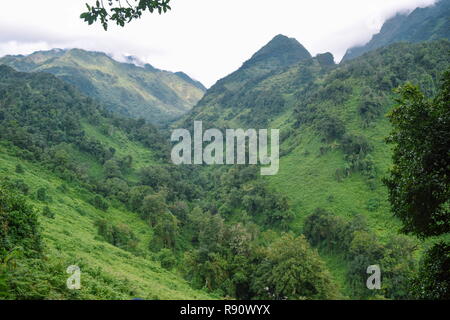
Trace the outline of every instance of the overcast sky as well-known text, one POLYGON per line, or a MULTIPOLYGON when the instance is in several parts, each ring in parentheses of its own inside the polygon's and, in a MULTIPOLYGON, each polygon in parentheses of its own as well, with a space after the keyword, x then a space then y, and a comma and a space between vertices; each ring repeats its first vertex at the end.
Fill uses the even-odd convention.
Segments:
POLYGON ((55 48, 71 48, 75 47, 106 52, 113 55, 118 59, 124 55, 134 55, 158 68, 173 71, 183 71, 209 86, 241 66, 244 61, 276 35, 280 33, 295 38, 305 46, 313 55, 329 51, 334 54, 336 61, 340 60, 348 47, 367 42, 374 33, 378 32, 385 20, 399 12, 408 12, 417 7, 424 7, 433 4, 437 0, 171 0, 172 11, 162 16, 145 14, 141 20, 133 22, 124 28, 112 27, 106 33, 100 25, 87 26, 79 17, 87 2, 93 4, 94 0, 19 0, 15 1, 2 1, 0 8, 0 56, 7 54, 28 54, 34 51, 55 48))

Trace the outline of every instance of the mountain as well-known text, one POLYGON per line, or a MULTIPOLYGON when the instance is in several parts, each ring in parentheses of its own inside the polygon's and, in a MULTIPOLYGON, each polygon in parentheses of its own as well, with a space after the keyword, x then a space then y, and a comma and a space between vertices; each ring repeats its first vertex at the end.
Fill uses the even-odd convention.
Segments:
POLYGON ((128 56, 127 63, 121 63, 114 60, 106 54, 99 52, 92 52, 79 49, 63 50, 56 49, 48 51, 41 51, 25 56, 6 56, 0 59, 0 64, 4 64, 12 67, 19 71, 28 72, 36 71, 52 73, 61 79, 75 86, 83 93, 98 100, 110 110, 132 118, 143 118, 154 123, 170 120, 180 116, 190 110, 204 94, 205 88, 198 82, 193 80, 185 74, 177 74, 156 69, 149 64, 136 65, 136 58, 128 56))
POLYGON ((265 288, 285 279, 285 272, 276 273, 276 277, 267 277, 265 272, 279 266, 290 269, 299 265, 306 266, 301 273, 288 276, 295 285, 293 290, 277 293, 279 297, 330 299, 340 297, 332 278, 318 254, 302 236, 287 235, 274 237, 286 229, 292 216, 283 195, 274 193, 263 184, 256 167, 223 167, 213 172, 204 172, 202 166, 177 166, 169 164, 168 153, 170 145, 157 129, 144 121, 124 118, 107 112, 92 99, 81 94, 77 89, 48 73, 20 73, 7 66, 0 67, 0 298, 11 299, 205 299, 222 297, 251 298, 274 298, 265 288), (71 265, 81 269, 81 290, 67 290, 67 269, 71 265))
MULTIPOLYGON (((169 161, 170 144, 164 132, 140 119, 125 118, 107 111, 72 85, 48 73, 21 73, 7 66, 0 66, 0 298, 12 299, 204 299, 222 297, 241 299, 413 299, 409 281, 417 272, 418 259, 429 243, 399 233, 401 224, 392 214, 383 180, 391 165, 391 147, 384 141, 392 128, 386 116, 396 103, 396 88, 408 82, 418 86, 429 98, 436 94, 444 71, 450 69, 450 40, 415 43, 394 43, 338 65, 330 53, 311 56, 296 40, 278 35, 234 73, 219 81, 191 111, 173 126, 190 126, 194 120, 204 120, 207 126, 219 128, 280 128, 280 172, 275 176, 261 177, 257 166, 174 166, 169 161), (82 269, 82 290, 73 292, 66 289, 66 268, 75 264, 82 269), (383 287, 379 290, 367 290, 367 266, 375 264, 383 270, 383 287)), ((60 60, 67 52, 57 50, 34 55, 35 61, 60 60)), ((18 59, 21 67, 33 70, 33 62, 18 59)), ((155 72, 151 64, 139 68, 155 72)), ((134 57, 127 61, 140 64, 134 57)))
MULTIPOLYGON (((280 99, 277 95, 272 93, 270 88, 257 87, 267 78, 275 75, 303 61, 311 61, 311 54, 296 40, 282 35, 277 35, 267 44, 257 52, 236 71, 219 81, 207 91, 205 95, 194 108, 191 112, 184 117, 176 124, 184 126, 191 124, 193 119, 200 119, 206 122, 213 122, 217 125, 221 126, 234 119, 245 117, 253 118, 254 123, 264 124, 271 114, 281 110, 268 110, 262 109, 266 105, 270 105, 272 100, 280 99), (260 110, 253 110, 254 105, 258 105, 260 110)), ((315 66, 309 66, 312 67, 322 68, 318 62, 315 66)))
POLYGON ((365 53, 373 50, 393 43, 402 41, 411 42, 419 42, 443 39, 450 39, 450 0, 441 0, 434 5, 424 8, 418 8, 409 14, 399 14, 385 22, 380 32, 374 36, 367 44, 349 49, 346 53, 342 61, 346 61, 360 56, 365 53))
MULTIPOLYGON (((396 103, 394 89, 408 82, 418 85, 430 97, 435 94, 444 71, 450 68, 450 42, 445 40, 420 43, 399 43, 378 49, 340 65, 331 64, 332 58, 327 54, 303 60, 291 66, 249 81, 241 88, 230 93, 230 77, 220 80, 191 111, 184 119, 183 127, 188 127, 195 120, 204 120, 207 127, 226 128, 280 128, 280 170, 278 174, 264 179, 270 190, 286 196, 295 216, 288 226, 298 233, 306 233, 322 224, 358 223, 363 220, 366 230, 376 243, 385 244, 399 237, 400 222, 392 216, 387 198, 387 191, 382 181, 391 165, 391 150, 385 140, 390 131, 390 125, 386 115, 396 103), (325 221, 313 220, 322 215, 326 215, 325 221)), ((340 286, 344 295, 356 298, 366 297, 363 278, 357 275, 365 266, 360 264, 367 259, 378 259, 365 254, 353 260, 344 257, 350 253, 349 248, 329 250, 329 244, 324 244, 318 241, 321 256, 328 264, 329 269, 340 286)), ((314 235, 335 231, 314 231, 310 236, 314 243, 314 235)), ((393 298, 397 293, 387 290, 383 295, 393 298)), ((415 240, 404 238, 405 243, 415 240)), ((347 239, 341 243, 353 242, 347 239)))
POLYGON ((246 69, 254 67, 258 67, 262 69, 273 70, 280 68, 289 66, 303 60, 311 57, 310 53, 294 38, 289 38, 281 34, 276 36, 268 43, 251 57, 249 60, 244 63, 241 69, 246 69))

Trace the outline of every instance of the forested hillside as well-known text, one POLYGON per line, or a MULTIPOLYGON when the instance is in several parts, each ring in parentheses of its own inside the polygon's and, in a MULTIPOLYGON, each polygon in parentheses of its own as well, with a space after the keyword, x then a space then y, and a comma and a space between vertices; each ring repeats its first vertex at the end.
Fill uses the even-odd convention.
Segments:
POLYGON ((143 168, 159 162, 165 157, 164 140, 153 127, 141 121, 115 117, 103 110, 95 101, 82 95, 74 88, 49 74, 19 73, 6 66, 0 66, 0 282, 0 298, 15 299, 127 299, 135 298, 156 299, 187 299, 210 298, 205 292, 192 290, 179 274, 171 273, 158 255, 150 250, 150 241, 162 241, 140 216, 129 198, 129 192, 153 192, 151 187, 141 186, 139 172, 143 168), (67 290, 66 279, 70 276, 65 272, 69 265, 78 265, 82 272, 82 290, 67 290))
POLYGON ((0 208, 1 218, 0 240, 2 245, 0 279, 2 297, 9 299, 127 299, 135 297, 157 299, 226 297, 239 298, 332 298, 341 296, 325 264, 302 235, 281 234, 289 229, 292 213, 286 198, 266 188, 255 167, 226 167, 209 170, 193 167, 177 167, 170 165, 167 158, 169 145, 152 126, 141 120, 124 119, 110 114, 69 85, 49 74, 41 73, 19 73, 8 67, 1 66, 0 86, 1 126, 0 208), (75 264, 82 269, 82 290, 67 291, 65 268, 75 264), (301 267, 287 279, 289 286, 278 287, 285 273, 298 263, 301 267), (271 274, 275 267, 280 273, 271 274))
POLYGON ((442 0, 435 6, 390 20, 368 46, 348 53, 346 61, 336 65, 331 52, 313 56, 296 40, 279 34, 234 72, 208 89, 182 72, 173 73, 116 61, 105 54, 77 49, 42 51, 26 56, 7 56, 0 59, 0 299, 293 299, 439 299, 448 296, 448 278, 444 268, 448 262, 448 244, 434 244, 448 238, 448 162, 445 157, 449 120, 450 40, 423 41, 448 36, 448 0, 442 0), (280 129, 280 169, 277 175, 265 177, 256 165, 173 165, 170 159, 170 129, 192 127, 195 120, 202 120, 205 128, 280 129), (420 232, 401 233, 406 229, 415 231, 414 221, 408 215, 409 204, 432 198, 434 192, 440 197, 434 205, 439 219, 420 219, 420 232), (379 265, 383 274, 381 290, 367 289, 367 266, 379 265), (81 290, 69 290, 66 284, 69 265, 81 268, 81 290), (417 138, 424 148, 413 148, 417 138), (432 174, 425 176, 422 163, 432 174), (405 197, 399 190, 410 191, 405 197))
MULTIPOLYGON (((338 65, 323 62, 323 55, 300 62, 286 69, 282 68, 270 75, 236 87, 233 93, 220 91, 213 87, 186 118, 186 126, 193 120, 204 120, 210 127, 257 128, 281 128, 282 147, 279 174, 264 180, 273 191, 286 195, 294 214, 288 228, 307 235, 312 244, 318 246, 343 291, 354 297, 364 297, 364 264, 370 261, 388 259, 387 252, 398 250, 406 255, 400 260, 390 260, 400 264, 393 268, 405 268, 404 273, 413 272, 416 243, 414 239, 399 235, 400 223, 391 215, 386 189, 382 182, 391 164, 390 149, 385 140, 391 131, 386 115, 395 103, 394 89, 408 82, 418 85, 431 98, 441 83, 444 71, 450 67, 450 41, 443 41, 415 44, 396 44, 372 52, 350 62, 338 65), (356 254, 355 250, 359 250, 374 243, 379 251, 371 251, 368 247, 356 254), (365 233, 351 233, 339 230, 360 230, 365 233), (359 273, 360 284, 352 277, 359 273), (228 94, 227 99, 222 99, 224 93, 228 94), (333 238, 318 236, 326 234, 333 238), (351 246, 343 248, 339 244, 351 246)), ((403 295, 392 288, 383 293, 388 297, 405 297, 406 288, 399 288, 403 295)), ((385 269, 390 267, 380 262, 385 269)))
POLYGON ((187 75, 183 73, 173 73, 157 69, 148 64, 141 67, 133 64, 133 60, 128 63, 121 63, 114 60, 105 54, 98 52, 93 52, 77 49, 63 50, 56 49, 48 51, 41 51, 25 56, 6 56, 0 59, 0 64, 9 65, 18 71, 29 72, 36 71, 52 73, 61 79, 73 85, 85 94, 99 101, 109 110, 131 118, 143 118, 153 123, 170 120, 180 116, 192 108, 203 95, 205 88, 201 83, 193 80, 187 75))

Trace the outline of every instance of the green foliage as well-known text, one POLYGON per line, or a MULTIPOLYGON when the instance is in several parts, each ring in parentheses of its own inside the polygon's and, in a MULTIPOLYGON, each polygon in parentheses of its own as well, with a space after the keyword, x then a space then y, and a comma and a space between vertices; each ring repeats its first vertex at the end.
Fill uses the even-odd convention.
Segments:
POLYGON ((107 202, 99 195, 95 195, 90 201, 90 205, 91 204, 95 207, 100 210, 107 211, 109 206, 107 202))
POLYGON ((175 256, 171 250, 169 249, 163 248, 158 254, 158 259, 160 262, 162 267, 168 270, 170 270, 174 268, 177 263, 177 260, 175 256))
POLYGON ((25 181, 21 179, 16 179, 11 181, 9 178, 6 178, 4 182, 2 183, 5 188, 10 188, 8 189, 14 190, 24 195, 28 195, 30 190, 30 188, 26 182, 25 184, 25 181))
POLYGON ((155 225, 154 231, 154 235, 150 244, 150 249, 154 251, 159 251, 160 249, 167 248, 174 249, 176 242, 176 236, 178 232, 178 220, 169 211, 158 216, 155 225))
POLYGON ((19 174, 23 174, 24 173, 24 169, 22 165, 21 164, 17 164, 15 170, 15 172, 19 174))
POLYGON ((315 251, 310 248, 306 239, 302 236, 296 238, 290 234, 286 234, 277 240, 267 248, 263 255, 263 259, 257 268, 253 288, 257 294, 258 298, 265 299, 304 299, 308 298, 313 299, 327 299, 334 298, 336 294, 336 289, 333 285, 331 278, 319 256, 315 251))
POLYGON ((55 213, 47 206, 45 206, 42 211, 42 215, 43 215, 48 218, 54 219, 55 217, 55 213))
POLYGON ((448 270, 450 270, 450 246, 444 242, 440 242, 436 244, 426 252, 420 266, 419 272, 414 282, 414 290, 416 295, 419 299, 434 300, 450 300, 450 281, 448 275, 448 270))
POLYGON ((22 247, 26 256, 37 256, 41 254, 43 245, 42 242, 38 220, 35 210, 28 204, 22 196, 7 191, 2 187, 0 187, 0 251, 4 252, 8 252, 16 247, 22 247))
POLYGON ((356 231, 366 231, 367 227, 363 217, 358 217, 351 223, 346 222, 342 217, 336 216, 326 210, 318 208, 315 212, 306 218, 304 225, 303 233, 310 243, 314 246, 334 251, 344 251, 348 250, 353 237, 352 233, 356 231))
POLYGON ((115 246, 123 249, 129 251, 136 251, 137 246, 139 241, 133 232, 128 225, 124 224, 120 224, 116 225, 104 219, 100 219, 102 220, 97 220, 95 224, 98 230, 98 234, 104 238, 107 242, 115 246))
POLYGON ((142 14, 148 10, 151 14, 156 10, 159 14, 164 13, 171 9, 169 5, 170 0, 134 0, 135 4, 133 7, 127 2, 122 5, 119 0, 118 3, 111 0, 108 0, 108 6, 104 7, 103 1, 96 1, 95 5, 93 6, 86 4, 88 11, 81 14, 80 17, 82 19, 90 25, 97 21, 97 18, 100 21, 105 31, 107 30, 109 21, 115 21, 117 25, 122 27, 133 20, 141 18, 142 14))
POLYGON ((154 194, 146 196, 142 201, 142 205, 140 209, 141 214, 141 218, 149 222, 153 226, 155 226, 161 216, 165 214, 168 210, 167 206, 165 202, 165 196, 161 193, 157 193, 159 194, 154 194))
POLYGON ((440 91, 433 100, 427 100, 418 88, 410 84, 406 85, 399 89, 398 106, 391 112, 389 116, 393 129, 388 141, 394 144, 393 161, 394 166, 390 172, 390 177, 385 182, 389 190, 389 197, 394 215, 401 219, 404 225, 403 231, 423 237, 443 234, 450 231, 450 212, 449 208, 450 190, 450 174, 449 176, 450 160, 448 147, 450 143, 450 114, 449 110, 450 92, 450 71, 446 71, 440 91))
POLYGON ((414 297, 410 283, 413 277, 416 267, 414 256, 417 244, 409 238, 402 236, 395 236, 389 239, 387 243, 383 244, 374 233, 369 230, 363 216, 357 216, 352 220, 348 221, 322 209, 318 209, 306 218, 304 228, 304 234, 311 244, 328 252, 342 255, 348 264, 347 281, 352 290, 352 296, 359 298, 369 298, 381 293, 387 298, 396 299, 409 299, 414 297), (382 272, 382 292, 375 292, 367 289, 366 284, 367 275, 366 270, 369 265, 380 265, 382 272))
POLYGON ((36 199, 42 202, 47 202, 48 198, 47 189, 43 187, 40 187, 36 192, 36 199))
MULTIPOLYGON (((8 176, 2 186, 19 198, 16 210, 27 202, 18 193, 26 194, 33 190, 29 200, 41 208, 41 222, 44 226, 45 251, 34 255, 25 247, 42 243, 31 233, 34 216, 24 218, 19 213, 2 213, 1 244, 7 248, 1 253, 0 284, 2 297, 8 299, 128 299, 138 296, 149 299, 162 298, 210 298, 204 292, 191 289, 187 283, 174 273, 169 273, 151 260, 148 243, 152 239, 161 247, 184 246, 175 217, 168 211, 167 216, 159 217, 154 228, 139 219, 143 198, 156 192, 150 187, 140 184, 139 169, 152 165, 155 160, 165 160, 169 146, 156 129, 142 120, 124 119, 111 115, 67 85, 48 75, 21 74, 2 66, 0 78, 1 99, 0 177, 8 176), (82 290, 69 292, 64 284, 67 278, 65 270, 72 263, 82 268, 82 290), (26 248, 27 259, 15 258, 14 245, 26 248), (27 170, 17 174, 14 169, 19 162, 27 170), (16 139, 15 128, 24 134, 24 140, 16 139), (50 207, 38 202, 51 202, 50 194, 55 200, 50 207), (64 115, 73 115, 70 121, 64 122, 64 115), (57 219, 52 219, 54 212, 59 212, 57 219), (24 240, 12 241, 22 235, 24 240), (97 210, 86 204, 86 200, 94 206, 97 210), (129 276, 139 280, 130 281, 129 276)), ((192 198, 194 181, 175 188, 167 200, 171 207, 178 201, 192 198)), ((172 188, 184 175, 183 170, 170 171, 169 181, 159 181, 155 189, 172 188)))

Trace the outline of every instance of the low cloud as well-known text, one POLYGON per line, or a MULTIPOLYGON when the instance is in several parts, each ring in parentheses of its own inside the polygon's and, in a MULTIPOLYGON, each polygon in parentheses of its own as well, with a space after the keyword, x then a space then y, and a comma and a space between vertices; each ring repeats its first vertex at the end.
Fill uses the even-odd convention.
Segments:
POLYGON ((136 56, 140 64, 149 63, 155 67, 172 71, 184 71, 208 86, 236 69, 256 51, 275 35, 281 33, 297 39, 313 54, 331 51, 339 62, 347 48, 369 41, 372 35, 378 32, 385 20, 400 12, 408 12, 419 6, 428 6, 436 2, 435 0, 319 0, 312 1, 278 0, 275 5, 272 0, 234 0, 222 1, 200 0, 172 0, 173 11, 161 16, 145 14, 142 19, 123 28, 112 26, 108 32, 104 32, 100 25, 87 26, 78 16, 84 9, 84 3, 92 0, 61 1, 57 0, 28 1, 25 9, 22 1, 10 1, 2 4, 0 12, 0 56, 8 54, 28 54, 38 50, 46 50, 54 48, 80 48, 105 52, 122 61, 129 55, 136 56))

